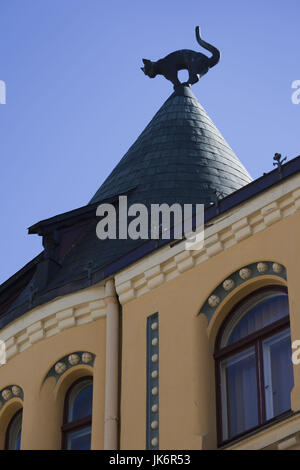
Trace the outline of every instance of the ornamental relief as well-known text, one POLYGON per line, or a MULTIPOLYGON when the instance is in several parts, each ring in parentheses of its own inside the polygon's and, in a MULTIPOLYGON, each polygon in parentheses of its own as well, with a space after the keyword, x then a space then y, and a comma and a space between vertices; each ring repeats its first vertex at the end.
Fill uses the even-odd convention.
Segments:
POLYGON ((24 395, 22 388, 16 385, 11 385, 6 387, 0 391, 0 410, 2 409, 5 404, 5 403, 14 398, 19 398, 23 401, 24 395))
POLYGON ((286 270, 283 265, 275 262, 265 261, 262 262, 254 263, 244 267, 231 274, 230 276, 220 283, 216 289, 210 294, 199 312, 204 313, 209 323, 217 308, 230 292, 234 289, 250 279, 256 278, 260 276, 269 274, 270 275, 277 276, 286 280, 286 270))
POLYGON ((51 368, 47 374, 45 380, 50 377, 55 377, 57 382, 61 376, 68 370, 73 367, 81 364, 88 365, 92 367, 95 359, 95 355, 89 352, 85 351, 78 351, 67 355, 58 360, 51 368))

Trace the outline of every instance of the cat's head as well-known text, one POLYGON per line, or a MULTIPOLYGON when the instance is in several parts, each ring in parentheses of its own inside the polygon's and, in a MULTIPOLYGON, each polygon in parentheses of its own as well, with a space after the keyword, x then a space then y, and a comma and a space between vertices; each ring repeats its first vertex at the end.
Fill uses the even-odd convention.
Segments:
POLYGON ((143 63, 144 63, 144 67, 141 67, 141 69, 145 74, 151 78, 155 78, 157 74, 155 68, 155 63, 150 60, 144 59, 142 59, 143 63))

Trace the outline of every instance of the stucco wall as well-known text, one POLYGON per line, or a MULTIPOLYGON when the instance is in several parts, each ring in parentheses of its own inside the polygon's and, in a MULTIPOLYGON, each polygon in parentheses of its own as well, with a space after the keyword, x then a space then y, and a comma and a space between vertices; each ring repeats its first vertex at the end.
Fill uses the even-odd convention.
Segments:
MULTIPOLYGON (((10 359, 8 363, 0 368, 0 390, 14 383, 23 389, 24 395, 22 432, 21 449, 61 449, 61 428, 63 416, 63 405, 66 392, 71 383, 81 376, 93 375, 93 413, 92 436, 92 449, 103 449, 104 434, 105 364, 105 329, 106 318, 101 318, 91 323, 71 328, 61 332, 57 335, 42 340, 10 359), (86 365, 77 365, 67 370, 56 383, 55 377, 45 378, 50 368, 63 357, 75 351, 87 351, 96 355, 93 367, 86 365)), ((4 438, 8 422, 17 409, 15 403, 21 404, 21 399, 10 399, 3 407, 0 412, 0 449, 4 447, 4 438)))
MULTIPOLYGON (((252 263, 266 261, 276 262, 286 267, 289 296, 292 341, 300 338, 300 317, 298 313, 300 302, 300 259, 298 245, 300 238, 300 213, 296 213, 255 234, 182 274, 174 279, 123 305, 123 353, 122 376, 121 427, 121 445, 122 449, 145 448, 145 418, 146 410, 145 401, 146 379, 145 369, 146 359, 146 336, 145 332, 147 316, 159 311, 160 350, 159 355, 159 383, 160 449, 186 449, 216 448, 215 370, 213 357, 214 343, 218 328, 233 305, 246 295, 260 286, 277 283, 285 285, 285 280, 270 274, 250 279, 232 291, 218 307, 208 327, 206 317, 201 312, 202 307, 208 297, 218 285, 236 271, 252 263)), ((297 412, 300 408, 300 366, 294 366, 295 387, 292 396, 292 409, 297 412)))
MULTIPOLYGON (((122 309, 121 399, 120 440, 121 449, 145 449, 146 437, 146 331, 147 317, 158 312, 159 330, 159 449, 217 449, 214 348, 215 339, 221 324, 234 305, 251 292, 264 285, 279 284, 288 286, 292 342, 300 338, 300 317, 298 313, 300 302, 300 258, 298 246, 300 238, 300 177, 296 176, 218 218, 206 229, 204 248, 198 252, 186 252, 181 244, 163 248, 115 275, 116 287, 122 309), (265 274, 250 277, 234 287, 218 304, 210 317, 205 310, 207 300, 225 280, 244 267, 266 261, 270 269, 265 274), (276 262, 285 268, 287 281, 270 268, 276 262)), ((67 388, 81 375, 92 374, 94 378, 92 449, 102 449, 104 444, 106 324, 106 314, 109 308, 105 300, 104 285, 99 285, 56 300, 29 312, 2 330, 0 338, 6 341, 8 362, 0 368, 0 391, 11 385, 18 385, 24 392, 24 404, 19 397, 10 398, 0 411, 0 450, 4 445, 4 437, 10 418, 23 405, 22 449, 59 449, 61 445, 61 431, 63 402, 67 388), (78 365, 65 372, 56 384, 54 377, 44 380, 49 369, 64 356, 77 351, 88 351, 96 356, 94 366, 78 365)), ((295 386, 291 396, 292 409, 296 414, 282 422, 231 445, 232 448, 295 448, 299 447, 300 411, 300 366, 294 366, 295 386)))

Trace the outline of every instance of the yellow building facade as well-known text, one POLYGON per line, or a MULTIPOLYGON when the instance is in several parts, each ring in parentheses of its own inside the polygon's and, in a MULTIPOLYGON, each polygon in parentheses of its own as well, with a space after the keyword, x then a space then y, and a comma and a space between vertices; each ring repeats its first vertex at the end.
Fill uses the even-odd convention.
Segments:
MULTIPOLYGON (((197 250, 186 250, 185 240, 154 245, 149 240, 143 244, 144 252, 137 246, 117 258, 118 262, 98 276, 89 255, 84 255, 85 281, 71 284, 70 279, 62 278, 58 289, 52 282, 61 275, 61 266, 50 275, 55 260, 53 256, 36 259, 4 284, 0 291, 2 305, 0 338, 5 345, 5 361, 0 368, 0 449, 10 448, 9 439, 16 440, 11 423, 16 416, 22 416, 20 428, 20 449, 43 449, 58 450, 65 446, 62 439, 73 431, 66 414, 66 400, 71 404, 74 384, 84 383, 92 387, 91 432, 91 449, 194 449, 198 450, 237 449, 300 449, 300 366, 290 357, 286 365, 292 372, 293 388, 284 390, 284 385, 288 380, 281 363, 287 350, 273 342, 269 349, 263 335, 253 338, 253 355, 262 355, 262 365, 252 363, 251 346, 249 355, 243 359, 247 371, 242 378, 233 360, 234 347, 223 343, 222 331, 229 331, 226 323, 244 304, 259 294, 262 302, 277 296, 288 301, 288 313, 270 320, 271 331, 262 329, 267 338, 272 337, 272 322, 276 323, 276 334, 283 334, 290 326, 290 345, 300 340, 300 318, 298 314, 300 265, 298 242, 300 238, 300 157, 254 181, 242 184, 218 203, 205 209, 204 246, 197 250), (276 366, 271 363, 272 381, 276 375, 277 389, 273 383, 271 399, 266 384, 266 350, 276 355, 276 366), (235 390, 243 388, 242 379, 252 386, 255 379, 258 392, 238 403, 235 390), (229 354, 224 375, 221 349, 229 354), (246 411, 241 424, 241 409, 246 411), (41 282, 32 283, 34 275, 41 282), (36 276, 39 268, 44 275, 36 276), (252 416, 257 407, 257 419, 252 416)), ((95 203, 80 212, 70 213, 61 220, 50 220, 35 230, 42 236, 47 250, 51 225, 65 234, 79 221, 81 233, 87 233, 86 222, 96 207, 95 203)), ((70 237, 67 258, 81 242, 70 237)), ((83 418, 79 430, 91 424, 83 418)), ((247 341, 242 339, 240 350, 245 351, 247 341)), ((277 312, 276 305, 270 312, 277 312)))

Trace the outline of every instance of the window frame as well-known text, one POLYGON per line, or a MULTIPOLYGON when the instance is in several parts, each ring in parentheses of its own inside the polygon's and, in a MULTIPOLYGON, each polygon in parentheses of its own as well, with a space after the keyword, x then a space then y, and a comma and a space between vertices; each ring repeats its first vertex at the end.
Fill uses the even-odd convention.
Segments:
MULTIPOLYGON (((22 406, 19 410, 14 413, 10 420, 8 425, 6 429, 5 438, 5 443, 4 450, 17 450, 15 449, 10 449, 9 446, 9 436, 11 429, 12 425, 13 425, 16 418, 20 415, 22 415, 21 422, 21 427, 20 431, 21 435, 21 440, 22 438, 22 425, 23 413, 23 409, 22 406)), ((20 443, 20 449, 21 447, 21 441, 20 443)))
POLYGON ((86 427, 91 426, 92 431, 92 414, 83 418, 76 420, 72 422, 68 422, 69 407, 70 397, 73 390, 79 383, 88 380, 91 382, 93 388, 93 376, 84 376, 74 381, 68 389, 65 396, 64 402, 63 419, 63 423, 61 427, 61 446, 62 450, 68 450, 67 445, 68 435, 73 432, 80 430, 86 427))
POLYGON ((216 338, 214 355, 215 363, 216 391, 216 401, 217 437, 218 447, 223 446, 247 436, 273 422, 281 419, 290 414, 290 409, 285 412, 270 419, 266 419, 265 387, 263 350, 262 345, 265 340, 290 327, 290 316, 288 315, 245 337, 234 343, 222 348, 221 346, 222 338, 226 328, 236 313, 244 304, 248 305, 252 298, 254 300, 260 295, 265 292, 282 292, 288 296, 288 291, 286 287, 278 285, 266 286, 257 290, 244 298, 234 306, 230 313, 223 322, 216 338), (235 355, 253 346, 255 350, 258 414, 258 425, 240 433, 228 439, 223 439, 222 401, 221 382, 221 362, 226 359, 235 355))

